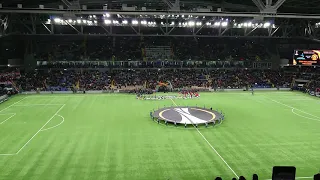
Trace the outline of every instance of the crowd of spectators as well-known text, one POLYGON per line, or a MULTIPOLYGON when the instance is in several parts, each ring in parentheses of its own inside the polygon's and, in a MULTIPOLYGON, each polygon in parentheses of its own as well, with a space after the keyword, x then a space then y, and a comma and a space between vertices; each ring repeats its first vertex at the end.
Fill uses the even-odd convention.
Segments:
POLYGON ((217 68, 209 70, 205 68, 165 68, 161 69, 155 68, 140 68, 136 69, 128 68, 103 69, 87 68, 75 68, 71 69, 51 68, 45 68, 27 72, 21 72, 15 68, 0 72, 0 83, 2 88, 12 88, 27 91, 37 90, 52 91, 66 91, 76 87, 80 89, 91 90, 106 90, 112 88, 117 89, 134 88, 141 88, 156 89, 160 82, 170 82, 173 89, 189 87, 218 88, 222 88, 241 89, 245 87, 265 88, 278 87, 292 87, 294 80, 305 80, 304 89, 315 90, 320 87, 320 72, 318 67, 308 67, 290 66, 278 70, 264 69, 266 70, 256 69, 237 68, 231 69, 222 69, 217 68))
POLYGON ((96 61, 63 61, 43 62, 37 65, 40 68, 58 68, 62 69, 89 68, 94 68, 92 69, 99 68, 239 68, 252 67, 248 63, 241 61, 162 61, 110 61, 106 62, 96 61))
POLYGON ((78 86, 78 88, 88 90, 103 90, 113 88, 122 89, 130 87, 136 88, 141 87, 154 89, 158 86, 159 82, 170 82, 173 88, 197 87, 216 88, 235 88, 254 87, 258 88, 283 87, 289 87, 292 79, 284 77, 282 71, 266 70, 260 70, 238 69, 231 70, 221 69, 217 69, 210 71, 203 69, 144 69, 136 70, 132 69, 100 71, 96 70, 66 70, 51 70, 40 70, 30 73, 24 73, 21 78, 17 81, 23 90, 27 91, 40 89, 46 91, 66 91, 78 86))
POLYGON ((0 72, 0 95, 9 94, 7 95, 15 94, 17 92, 17 88, 15 82, 19 79, 21 75, 20 72, 15 69, 12 69, 8 68, 10 69, 5 69, 0 72))

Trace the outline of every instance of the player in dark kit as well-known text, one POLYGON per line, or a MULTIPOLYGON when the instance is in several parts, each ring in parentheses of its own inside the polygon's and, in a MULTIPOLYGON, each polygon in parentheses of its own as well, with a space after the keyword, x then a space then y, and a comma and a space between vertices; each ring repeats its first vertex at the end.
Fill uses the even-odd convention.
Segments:
POLYGON ((254 90, 255 89, 251 88, 251 94, 254 95, 254 90))

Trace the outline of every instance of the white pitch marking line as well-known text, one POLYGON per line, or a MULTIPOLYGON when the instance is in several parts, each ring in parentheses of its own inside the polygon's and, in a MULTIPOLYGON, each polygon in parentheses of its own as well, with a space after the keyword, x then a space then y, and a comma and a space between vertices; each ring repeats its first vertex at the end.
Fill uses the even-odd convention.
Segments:
POLYGON ((12 118, 12 117, 16 115, 16 113, 13 113, 10 117, 0 123, 0 125, 12 118))
POLYGON ((294 179, 313 179, 313 177, 297 177, 294 179))
MULTIPOLYGON (((86 97, 86 95, 82 95, 68 96, 64 95, 58 96, 51 95, 53 96, 49 95, 32 95, 27 97, 32 98, 51 98, 53 97, 58 98, 58 97, 65 98, 70 98, 68 97, 72 98, 70 97, 82 98, 86 97)), ((98 96, 102 96, 102 95, 95 95, 98 96)), ((104 95, 103 96, 107 96, 108 95, 104 95)))
MULTIPOLYGON (((217 151, 210 143, 205 137, 199 130, 200 129, 196 128, 193 124, 194 127, 197 131, 207 143, 212 149, 220 158, 232 172, 239 180, 239 177, 235 172, 230 166, 224 159, 217 151)), ((179 106, 172 100, 174 99, 170 99, 176 107, 177 106, 179 106)))
POLYGON ((64 120, 65 120, 63 116, 57 114, 56 116, 58 116, 62 118, 62 121, 58 124, 52 127, 40 130, 43 131, 41 132, 46 131, 52 129, 62 124, 63 122, 64 124, 64 120))
POLYGON ((25 145, 26 147, 27 145, 40 131, 54 118, 62 109, 66 104, 62 105, 50 119, 36 132, 24 145, 20 148, 16 154, 20 154, 19 153, 23 148, 24 150, 25 145))
POLYGON ((318 119, 320 119, 320 117, 318 117, 309 113, 302 110, 300 110, 291 106, 288 105, 275 100, 271 99, 267 97, 269 99, 272 101, 282 105, 288 107, 292 109, 294 109, 298 111, 302 112, 309 115, 318 119))
MULTIPOLYGON (((295 179, 313 179, 313 177, 295 177, 295 179)), ((268 180, 273 180, 271 179, 265 179, 268 180)))
POLYGON ((0 154, 0 156, 12 156, 17 154, 0 154))
POLYGON ((28 97, 25 97, 16 102, 5 108, 1 110, 0 111, 1 112, 15 105, 23 100, 27 98, 28 97))
POLYGON ((320 123, 320 119, 310 118, 299 114, 295 112, 294 113, 294 109, 292 109, 292 113, 298 116, 311 120, 315 121, 319 121, 320 123))
POLYGON ((61 106, 64 104, 15 104, 17 105, 13 105, 16 106, 61 106))

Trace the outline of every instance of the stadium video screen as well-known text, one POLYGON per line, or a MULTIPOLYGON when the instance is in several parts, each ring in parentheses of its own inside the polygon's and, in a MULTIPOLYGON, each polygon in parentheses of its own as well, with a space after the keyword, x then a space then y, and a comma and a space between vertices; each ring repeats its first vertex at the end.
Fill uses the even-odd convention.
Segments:
POLYGON ((320 50, 295 50, 294 52, 293 61, 293 65, 320 65, 320 50))

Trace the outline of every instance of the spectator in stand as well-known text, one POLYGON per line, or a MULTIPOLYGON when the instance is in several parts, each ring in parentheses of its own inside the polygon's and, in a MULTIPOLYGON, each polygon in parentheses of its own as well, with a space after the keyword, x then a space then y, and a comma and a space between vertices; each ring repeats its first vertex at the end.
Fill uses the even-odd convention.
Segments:
POLYGON ((121 89, 126 89, 127 87, 155 89, 159 82, 170 82, 173 88, 210 87, 225 88, 234 88, 241 89, 245 87, 256 87, 265 88, 276 87, 278 86, 283 87, 290 83, 291 79, 285 79, 281 71, 267 70, 247 70, 243 69, 227 70, 221 69, 208 72, 202 69, 193 70, 185 69, 171 69, 161 70, 155 69, 131 70, 133 69, 107 71, 103 72, 95 70, 78 71, 64 69, 66 70, 38 70, 34 72, 22 74, 22 78, 17 81, 19 85, 21 85, 24 90, 35 90, 37 89, 51 91, 66 91, 71 89, 78 83, 80 89, 93 90, 102 90, 111 88, 111 86, 115 86, 121 89))

